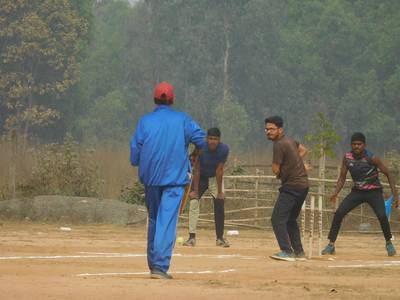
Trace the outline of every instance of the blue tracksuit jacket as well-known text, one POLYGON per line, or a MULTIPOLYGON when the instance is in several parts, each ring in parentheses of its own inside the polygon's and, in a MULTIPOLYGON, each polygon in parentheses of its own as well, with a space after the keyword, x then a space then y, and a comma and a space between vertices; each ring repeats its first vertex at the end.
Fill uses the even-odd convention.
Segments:
POLYGON ((190 173, 190 165, 187 151, 189 143, 193 143, 199 148, 205 146, 205 133, 191 117, 185 113, 177 111, 166 105, 158 105, 154 111, 142 117, 137 124, 136 131, 132 137, 131 142, 131 154, 130 159, 132 165, 139 166, 139 177, 141 182, 147 186, 168 186, 185 185, 189 183, 188 171, 190 173))

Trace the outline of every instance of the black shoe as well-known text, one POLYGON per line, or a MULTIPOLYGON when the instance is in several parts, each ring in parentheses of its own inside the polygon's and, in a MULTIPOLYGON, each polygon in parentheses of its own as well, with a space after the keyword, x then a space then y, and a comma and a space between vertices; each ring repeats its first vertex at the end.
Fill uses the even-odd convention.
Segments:
POLYGON ((173 277, 169 274, 158 269, 155 268, 150 271, 150 278, 155 279, 173 279, 173 277))
POLYGON ((216 246, 220 246, 221 247, 226 248, 230 247, 230 243, 226 240, 222 238, 218 238, 216 241, 216 246))
POLYGON ((295 260, 300 261, 305 261, 307 260, 304 251, 300 251, 300 252, 294 254, 295 260))
POLYGON ((181 245, 185 246, 189 246, 194 247, 196 244, 196 239, 194 238, 190 238, 181 245))

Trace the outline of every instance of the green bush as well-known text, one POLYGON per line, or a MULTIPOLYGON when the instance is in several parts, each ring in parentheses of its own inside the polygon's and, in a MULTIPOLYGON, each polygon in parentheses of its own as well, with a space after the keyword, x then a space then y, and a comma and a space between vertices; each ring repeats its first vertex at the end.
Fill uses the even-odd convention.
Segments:
POLYGON ((9 195, 11 194, 7 185, 2 185, 4 186, 0 186, 0 201, 9 199, 9 195))
POLYGON ((135 182, 133 186, 126 186, 121 189, 121 192, 119 198, 122 201, 132 204, 136 204, 143 205, 145 204, 145 200, 144 196, 145 192, 144 191, 144 186, 139 182, 135 182))
POLYGON ((233 167, 230 173, 230 175, 243 175, 247 173, 245 169, 240 165, 238 165, 233 167))
POLYGON ((46 145, 38 151, 33 151, 32 156, 34 160, 34 166, 30 177, 27 182, 18 186, 18 190, 24 196, 30 196, 48 194, 58 194, 72 196, 82 196, 93 197, 98 196, 99 190, 99 183, 98 168, 96 163, 93 158, 93 151, 89 150, 81 151, 78 150, 78 145, 74 140, 70 134, 65 137, 63 145, 53 144, 46 145))

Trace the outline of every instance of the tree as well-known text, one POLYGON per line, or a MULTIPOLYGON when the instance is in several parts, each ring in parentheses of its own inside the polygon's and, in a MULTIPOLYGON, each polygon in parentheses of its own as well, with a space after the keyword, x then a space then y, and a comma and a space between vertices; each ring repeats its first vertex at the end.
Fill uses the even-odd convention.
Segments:
POLYGON ((68 116, 75 129, 81 120, 94 116, 89 112, 108 96, 117 92, 125 97, 123 102, 134 123, 140 115, 151 110, 153 106, 151 92, 154 85, 161 80, 168 80, 175 86, 176 96, 175 107, 188 112, 204 127, 221 123, 216 114, 210 112, 221 106, 228 97, 228 105, 240 105, 250 120, 247 140, 261 144, 263 136, 249 135, 259 130, 260 123, 267 115, 280 114, 288 121, 290 134, 303 137, 313 125, 311 121, 316 111, 322 112, 333 120, 335 129, 343 136, 356 127, 360 130, 373 119, 374 125, 369 127, 369 133, 379 148, 398 146, 400 117, 399 102, 399 72, 400 2, 393 0, 382 1, 342 0, 323 1, 290 0, 283 1, 271 0, 210 1, 180 0, 169 1, 155 0, 138 1, 132 6, 125 0, 98 1, 94 6, 95 28, 78 93, 73 96, 75 105, 68 116), (380 134, 389 129, 390 135, 380 134))
POLYGON ((90 110, 88 115, 84 118, 80 119, 75 128, 76 132, 81 132, 81 135, 84 140, 99 141, 124 141, 125 138, 131 134, 130 130, 131 122, 131 116, 128 111, 126 102, 127 96, 120 91, 116 90, 99 99, 90 110))
MULTIPOLYGON (((312 132, 306 135, 306 140, 312 144, 312 152, 315 153, 317 158, 319 158, 319 178, 323 180, 325 179, 326 156, 333 157, 335 156, 334 147, 341 139, 337 134, 333 128, 332 124, 326 117, 323 113, 317 113, 316 117, 313 120, 312 132)), ((320 194, 325 194, 325 186, 324 182, 320 182, 319 189, 320 194)))
POLYGON ((233 150, 237 150, 241 149, 244 143, 250 128, 249 117, 244 107, 238 103, 228 96, 224 98, 222 102, 217 105, 214 111, 214 117, 217 123, 217 125, 220 129, 222 134, 222 138, 233 150))
POLYGON ((15 129, 18 135, 27 139, 30 128, 34 126, 46 126, 58 119, 60 115, 56 108, 56 102, 78 79, 79 71, 78 56, 81 50, 79 41, 88 33, 88 22, 77 14, 68 0, 21 0, 17 1, 11 0, 2 0, 0 5, 0 98, 2 105, 6 110, 5 130, 15 129))

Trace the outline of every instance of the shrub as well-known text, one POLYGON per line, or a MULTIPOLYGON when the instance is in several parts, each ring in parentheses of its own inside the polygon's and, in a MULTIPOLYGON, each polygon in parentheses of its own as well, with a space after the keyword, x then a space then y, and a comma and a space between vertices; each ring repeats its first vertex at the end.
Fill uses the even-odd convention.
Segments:
POLYGON ((45 146, 41 149, 32 153, 34 161, 34 166, 30 177, 27 182, 18 186, 18 190, 25 196, 32 196, 42 194, 59 194, 71 196, 84 196, 91 197, 98 196, 99 184, 98 168, 96 163, 92 157, 93 151, 87 150, 80 152, 78 149, 78 145, 74 140, 71 135, 67 134, 62 145, 54 144, 50 144, 45 146))
POLYGON ((135 182, 133 186, 126 186, 121 189, 121 192, 119 198, 122 201, 132 204, 136 204, 143 205, 145 204, 145 200, 144 196, 145 192, 144 191, 144 186, 139 182, 135 182))

